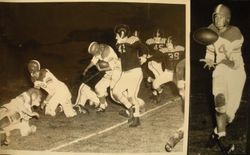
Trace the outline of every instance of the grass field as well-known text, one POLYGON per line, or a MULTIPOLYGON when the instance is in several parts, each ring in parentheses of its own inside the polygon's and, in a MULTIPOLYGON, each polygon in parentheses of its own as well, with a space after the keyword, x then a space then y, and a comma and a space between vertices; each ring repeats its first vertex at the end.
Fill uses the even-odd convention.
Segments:
MULTIPOLYGON (((89 114, 79 114, 75 117, 71 118, 65 118, 64 114, 60 113, 55 117, 45 116, 40 112, 41 116, 38 120, 32 119, 31 124, 37 125, 37 131, 36 133, 26 137, 21 137, 17 131, 14 131, 11 137, 11 144, 8 146, 4 146, 0 149, 7 150, 24 150, 45 151, 74 152, 115 153, 128 152, 139 153, 143 152, 147 153, 158 152, 165 152, 164 146, 168 137, 177 129, 182 125, 181 105, 179 101, 170 100, 174 97, 169 96, 169 100, 167 96, 158 106, 151 103, 146 103, 147 110, 143 115, 141 119, 141 126, 134 128, 129 128, 126 119, 118 115, 118 111, 122 106, 110 103, 108 109, 105 113, 97 113, 91 108, 89 114)), ((183 147, 181 141, 174 150, 174 152, 182 152, 183 147)))

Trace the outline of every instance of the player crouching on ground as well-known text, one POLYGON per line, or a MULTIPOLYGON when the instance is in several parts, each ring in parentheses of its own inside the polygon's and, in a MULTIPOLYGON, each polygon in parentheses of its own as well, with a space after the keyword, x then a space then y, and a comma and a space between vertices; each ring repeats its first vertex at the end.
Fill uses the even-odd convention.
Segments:
POLYGON ((139 118, 140 116, 140 104, 138 96, 139 89, 143 78, 143 73, 141 68, 141 64, 145 62, 148 51, 147 47, 143 44, 141 42, 138 37, 134 36, 129 37, 129 26, 121 24, 116 26, 115 29, 116 40, 117 40, 116 46, 120 56, 122 68, 122 73, 120 78, 116 84, 113 90, 113 94, 114 98, 124 105, 129 111, 130 117, 128 120, 129 127, 136 127, 141 124, 139 118), (140 58, 137 56, 141 56, 140 58))
POLYGON ((94 105, 96 109, 99 105, 100 107, 100 101, 96 94, 87 84, 83 83, 82 83, 79 88, 78 93, 78 94, 75 104, 74 103, 73 107, 77 107, 78 108, 80 113, 88 113, 88 111, 85 107, 86 103, 88 102, 90 106, 93 106, 94 105))
POLYGON ((3 136, 6 138, 1 139, 1 145, 8 145, 10 141, 9 139, 10 133, 11 131, 16 129, 20 130, 21 136, 26 136, 36 131, 36 126, 32 125, 29 125, 29 120, 33 117, 39 117, 38 113, 32 111, 32 107, 35 106, 39 106, 41 101, 41 91, 38 89, 32 88, 27 91, 24 92, 15 98, 10 101, 9 103, 5 104, 0 107, 0 123, 1 137, 3 136))
POLYGON ((31 60, 28 64, 28 69, 30 73, 32 82, 34 83, 34 87, 40 89, 40 88, 46 91, 48 94, 46 98, 43 102, 41 106, 43 110, 45 106, 45 115, 49 115, 54 116, 56 115, 56 110, 59 106, 66 116, 67 117, 72 117, 76 115, 76 113, 73 107, 71 100, 71 94, 68 88, 64 83, 60 81, 47 69, 41 69, 40 67, 40 63, 36 60, 31 60))
POLYGON ((96 66, 99 71, 105 71, 105 75, 102 78, 95 86, 95 91, 100 101, 100 105, 98 109, 97 108, 97 112, 104 112, 106 108, 108 105, 106 99, 107 94, 108 96, 107 89, 109 87, 110 87, 111 93, 115 84, 118 80, 121 74, 121 63, 112 47, 108 45, 95 42, 92 42, 89 46, 88 51, 93 57, 90 62, 88 66, 84 69, 83 76, 85 76, 87 72, 91 67, 96 66))

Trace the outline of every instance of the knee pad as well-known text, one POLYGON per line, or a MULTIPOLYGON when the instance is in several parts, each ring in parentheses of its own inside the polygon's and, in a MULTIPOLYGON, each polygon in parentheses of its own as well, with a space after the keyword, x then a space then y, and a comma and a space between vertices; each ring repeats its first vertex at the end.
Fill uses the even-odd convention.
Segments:
POLYGON ((215 109, 218 114, 225 114, 226 112, 226 102, 224 94, 219 94, 215 96, 215 109))

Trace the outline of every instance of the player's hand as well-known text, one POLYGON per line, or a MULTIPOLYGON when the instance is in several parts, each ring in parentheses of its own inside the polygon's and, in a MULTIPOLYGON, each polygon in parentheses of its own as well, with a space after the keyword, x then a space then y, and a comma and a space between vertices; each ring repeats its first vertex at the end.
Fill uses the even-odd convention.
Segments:
POLYGON ((200 62, 205 62, 205 65, 202 67, 204 68, 208 67, 209 70, 211 70, 211 68, 215 68, 215 65, 218 64, 213 61, 214 60, 208 59, 200 59, 200 62))
POLYGON ((141 65, 147 61, 146 57, 140 57, 140 63, 141 65))

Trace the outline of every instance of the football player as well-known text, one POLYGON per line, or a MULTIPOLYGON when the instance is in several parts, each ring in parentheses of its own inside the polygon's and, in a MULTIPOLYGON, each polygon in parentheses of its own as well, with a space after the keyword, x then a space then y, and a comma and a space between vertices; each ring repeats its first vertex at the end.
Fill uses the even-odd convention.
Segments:
POLYGON ((83 83, 79 86, 78 93, 76 101, 74 105, 73 106, 73 107, 77 107, 80 113, 84 113, 84 114, 88 113, 88 111, 85 107, 85 106, 88 100, 89 105, 92 106, 94 105, 96 109, 99 105, 100 107, 100 101, 96 94, 87 84, 83 83))
MULTIPOLYGON (((213 44, 207 46, 205 58, 200 60, 206 63, 204 67, 214 68, 212 77, 213 77, 212 85, 214 98, 215 110, 216 122, 216 126, 213 131, 208 142, 208 147, 212 147, 216 144, 221 145, 226 136, 226 128, 228 124, 232 123, 235 117, 235 114, 239 107, 244 86, 246 78, 246 74, 245 72, 241 49, 244 39, 242 34, 238 27, 230 25, 231 16, 231 12, 229 8, 223 4, 219 4, 215 9, 212 15, 212 24, 207 27, 212 30, 218 34, 219 36, 218 40, 213 44)), ((229 153, 232 147, 228 147, 230 148, 221 149, 229 153)))
MULTIPOLYGON (((156 103, 160 102, 159 97, 163 90, 162 87, 162 85, 166 83, 174 80, 174 74, 176 70, 176 66, 181 60, 185 58, 185 48, 182 46, 178 45, 174 45, 172 41, 171 37, 168 37, 166 44, 166 47, 160 49, 162 59, 163 58, 164 58, 163 62, 162 67, 157 70, 162 70, 158 73, 160 73, 155 79, 152 84, 154 90, 153 93, 154 98, 156 103)), ((154 59, 154 55, 153 57, 149 58, 149 60, 152 59, 154 59)))
POLYGON ((11 132, 12 131, 16 129, 20 130, 21 136, 26 136, 36 131, 36 126, 32 125, 29 125, 29 120, 33 117, 39 117, 38 113, 32 111, 32 107, 35 106, 39 106, 41 102, 41 99, 42 95, 40 90, 38 89, 32 88, 28 90, 19 95, 8 103, 1 106, 0 109, 0 128, 2 132, 2 135, 5 134, 5 138, 1 140, 1 145, 7 145, 11 142, 10 141, 9 137, 11 132))
POLYGON ((128 119, 129 127, 136 127, 141 124, 139 119, 140 115, 140 104, 145 102, 139 102, 142 100, 138 98, 138 93, 142 79, 143 79, 143 73, 141 68, 141 64, 143 64, 146 60, 147 55, 148 51, 147 47, 140 41, 138 37, 134 36, 129 36, 130 31, 128 25, 120 24, 115 27, 115 32, 117 43, 116 41, 116 46, 120 56, 122 68, 122 73, 120 78, 114 87, 113 92, 115 99, 124 105, 129 111, 130 118, 128 119))
POLYGON ((146 62, 148 63, 148 69, 153 73, 154 77, 148 76, 147 81, 148 83, 152 83, 154 79, 154 78, 158 78, 159 75, 162 74, 162 64, 164 60, 159 50, 162 48, 166 47, 167 38, 163 37, 163 32, 158 28, 154 31, 153 36, 153 38, 148 38, 150 39, 146 40, 146 44, 148 45, 150 50, 149 53, 148 58, 149 58, 153 56, 153 58, 149 60, 151 61, 146 62))
POLYGON ((53 116, 57 115, 56 114, 56 109, 59 107, 63 111, 67 118, 68 117, 72 117, 76 115, 76 113, 73 107, 71 100, 71 94, 68 88, 64 83, 59 80, 47 69, 41 69, 40 67, 40 63, 36 60, 31 60, 28 64, 28 69, 30 73, 32 82, 34 83, 34 87, 38 89, 42 89, 46 91, 48 94, 46 98, 41 106, 42 110, 45 106, 45 114, 53 116))
POLYGON ((108 96, 107 89, 109 86, 112 94, 112 91, 115 84, 118 80, 121 73, 121 65, 120 61, 112 47, 106 44, 101 44, 97 42, 92 42, 89 46, 88 51, 93 57, 90 62, 88 66, 84 69, 83 75, 85 76, 87 72, 91 67, 96 66, 99 71, 105 71, 105 75, 102 78, 95 86, 95 91, 98 97, 100 102, 100 107, 96 110, 99 112, 104 112, 106 108, 108 105, 106 99, 107 94, 108 96), (107 66, 101 64, 106 63, 107 63, 107 66))

